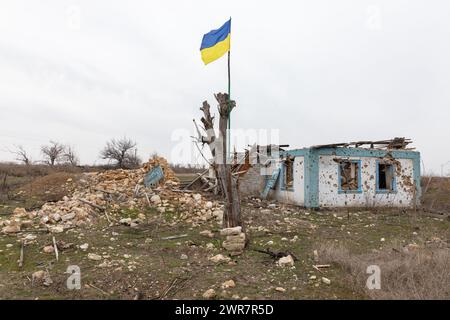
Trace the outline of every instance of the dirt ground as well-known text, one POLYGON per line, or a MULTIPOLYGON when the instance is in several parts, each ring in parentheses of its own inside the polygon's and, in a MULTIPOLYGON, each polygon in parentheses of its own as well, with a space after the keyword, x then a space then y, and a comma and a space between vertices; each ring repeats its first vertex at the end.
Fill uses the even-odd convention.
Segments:
MULTIPOLYGON (((255 199, 243 199, 243 215, 249 240, 248 246, 243 254, 223 263, 215 263, 208 259, 218 254, 227 255, 221 247, 220 226, 213 220, 196 227, 176 220, 177 212, 160 213, 151 206, 143 210, 124 208, 120 211, 120 217, 134 217, 141 213, 145 214, 145 223, 133 227, 109 223, 101 213, 92 225, 86 228, 75 228, 56 234, 36 230, 28 232, 37 237, 23 248, 23 267, 18 266, 21 244, 16 235, 0 234, 0 299, 203 299, 203 293, 210 288, 215 289, 217 299, 369 299, 374 297, 366 289, 364 280, 352 279, 345 265, 331 261, 329 267, 319 268, 313 267, 324 262, 320 249, 332 244, 344 247, 355 257, 372 254, 366 264, 378 264, 377 258, 386 253, 399 257, 405 255, 401 248, 415 248, 431 250, 436 247, 446 252, 446 264, 449 259, 450 220, 444 215, 395 209, 375 210, 307 210, 303 208, 255 199), (280 267, 269 255, 256 251, 267 248, 276 251, 289 251, 295 258, 294 267, 280 267), (68 290, 66 282, 68 278, 67 267, 77 265, 81 271, 81 290, 68 290), (58 262, 54 253, 44 253, 43 248, 51 244, 54 235, 60 249, 58 262), (45 284, 31 277, 38 270, 48 271, 51 281, 45 284), (222 284, 232 278, 236 287, 222 289, 222 284), (204 230, 213 231, 214 237, 200 235, 204 230), (96 253, 98 260, 87 258, 96 253), (173 239, 163 239, 170 236, 180 236, 173 239), (87 250, 79 247, 88 243, 87 250), (314 250, 319 250, 318 257, 314 255, 314 250)), ((71 185, 77 178, 76 174, 59 174, 55 176, 39 177, 16 183, 12 199, 2 198, 0 214, 7 215, 16 207, 32 209, 46 201, 56 200, 71 192, 71 185)), ((438 298, 450 299, 449 289, 440 292, 438 298)), ((444 277, 442 285, 450 288, 448 276, 444 277)))

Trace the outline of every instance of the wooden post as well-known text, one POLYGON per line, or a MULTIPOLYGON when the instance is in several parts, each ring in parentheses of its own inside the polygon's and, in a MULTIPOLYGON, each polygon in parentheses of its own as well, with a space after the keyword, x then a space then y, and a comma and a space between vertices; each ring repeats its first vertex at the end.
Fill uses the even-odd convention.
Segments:
POLYGON ((203 102, 203 107, 199 110, 202 110, 204 115, 201 120, 207 133, 207 137, 202 137, 202 141, 209 144, 214 160, 214 167, 221 191, 225 201, 225 206, 223 224, 223 228, 242 226, 240 207, 240 199, 238 187, 238 177, 233 177, 231 173, 231 165, 228 160, 227 143, 228 145, 227 132, 227 128, 229 121, 229 116, 235 105, 235 101, 229 99, 227 94, 217 93, 215 97, 219 104, 218 108, 220 117, 219 120, 219 137, 215 136, 213 118, 210 113, 210 107, 207 101, 203 102))

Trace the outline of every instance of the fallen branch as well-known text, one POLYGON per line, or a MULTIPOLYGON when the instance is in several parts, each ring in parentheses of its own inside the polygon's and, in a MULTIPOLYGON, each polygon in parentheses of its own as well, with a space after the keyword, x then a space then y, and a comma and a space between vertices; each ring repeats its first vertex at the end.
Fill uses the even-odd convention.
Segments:
POLYGON ((108 295, 110 294, 101 289, 97 287, 92 284, 89 284, 87 285, 97 290, 106 295, 108 295))
POLYGON ((312 267, 319 268, 328 268, 331 266, 329 264, 325 264, 323 265, 315 265, 312 267))
POLYGON ((149 206, 151 206, 151 204, 147 193, 145 192, 144 191, 144 195, 146 199, 149 206))
POLYGON ((89 201, 84 199, 77 199, 81 202, 89 205, 97 209, 102 210, 106 210, 106 208, 102 206, 100 206, 89 201))
POLYGON ((319 271, 322 275, 323 273, 323 271, 319 269, 322 268, 327 268, 331 266, 329 265, 314 265, 312 266, 315 270, 319 271))
POLYGON ((186 237, 189 235, 187 234, 180 234, 182 235, 177 235, 165 237, 162 237, 161 240, 169 240, 181 238, 186 237))
POLYGON ((188 188, 192 185, 199 179, 204 175, 209 172, 209 169, 206 170, 202 173, 200 174, 187 185, 182 189, 186 189, 188 188))
POLYGON ((284 252, 282 251, 273 251, 269 249, 264 250, 258 249, 254 249, 254 251, 270 255, 273 259, 278 259, 291 255, 291 256, 295 262, 297 259, 294 254, 288 251, 284 252))
POLYGON ((19 264, 19 268, 22 268, 23 267, 24 255, 24 242, 22 239, 21 244, 20 256, 18 266, 19 264))
POLYGON ((115 193, 115 192, 108 191, 103 189, 97 188, 93 188, 93 190, 105 193, 112 195, 116 194, 115 193))
POLYGON ((59 261, 59 256, 58 249, 55 238, 53 235, 53 242, 54 250, 56 258, 56 261, 59 261))

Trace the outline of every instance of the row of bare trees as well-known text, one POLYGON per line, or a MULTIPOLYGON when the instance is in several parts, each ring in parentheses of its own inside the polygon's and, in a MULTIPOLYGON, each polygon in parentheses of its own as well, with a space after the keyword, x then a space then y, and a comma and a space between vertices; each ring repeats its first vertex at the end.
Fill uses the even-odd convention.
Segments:
MULTIPOLYGON (((137 154, 136 142, 128 138, 125 137, 120 139, 112 139, 106 143, 105 147, 101 150, 100 155, 101 159, 112 161, 114 165, 120 168, 131 168, 139 166, 141 164, 141 160, 137 154)), ((79 158, 76 152, 72 146, 63 144, 59 142, 51 140, 48 144, 42 145, 40 150, 43 157, 42 162, 50 166, 54 166, 60 164, 75 166, 79 165, 79 158)), ((15 155, 15 160, 27 165, 31 165, 33 163, 30 155, 23 146, 17 145, 10 152, 15 155)))
MULTIPOLYGON (((79 165, 79 159, 77 155, 72 146, 62 144, 56 141, 50 141, 49 144, 41 146, 41 152, 43 156, 42 162, 50 166, 54 166, 56 164, 68 164, 74 166, 79 165)), ((22 145, 18 145, 11 151, 15 156, 15 160, 20 162, 26 165, 30 165, 33 163, 30 155, 25 149, 22 145)))

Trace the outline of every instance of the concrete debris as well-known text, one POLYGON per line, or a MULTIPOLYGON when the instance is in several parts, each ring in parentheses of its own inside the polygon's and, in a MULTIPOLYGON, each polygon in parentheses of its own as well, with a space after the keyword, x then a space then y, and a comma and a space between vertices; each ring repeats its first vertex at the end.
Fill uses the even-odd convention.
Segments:
POLYGON ((214 236, 214 233, 208 230, 204 230, 200 232, 200 235, 205 236, 211 238, 215 237, 214 236))
POLYGON ((215 263, 228 262, 231 260, 229 257, 225 257, 224 255, 220 254, 214 256, 209 258, 209 260, 215 263))
POLYGON ((155 204, 157 204, 161 203, 161 199, 159 195, 153 195, 150 199, 151 202, 155 204))
POLYGON ((2 232, 6 234, 18 233, 21 230, 20 225, 12 224, 7 226, 3 228, 2 227, 2 232))
POLYGON ((95 261, 98 261, 102 259, 102 257, 100 255, 92 253, 89 253, 88 255, 88 259, 95 261))
POLYGON ((293 266, 294 264, 294 260, 291 255, 289 255, 284 257, 283 257, 278 260, 277 263, 280 267, 293 266))
POLYGON ((52 245, 47 245, 49 246, 45 246, 43 249, 43 252, 46 253, 53 253, 54 251, 54 246, 52 245))
POLYGON ((216 295, 216 293, 214 289, 209 289, 205 291, 202 296, 203 296, 203 298, 207 299, 211 299, 215 297, 216 295))
POLYGON ((222 236, 226 236, 226 240, 222 242, 222 247, 226 250, 233 256, 242 254, 246 244, 246 235, 242 232, 242 228, 240 226, 232 228, 226 228, 221 230, 220 233, 222 236))
POLYGON ((45 275, 46 275, 46 271, 42 270, 39 270, 37 271, 32 274, 32 279, 33 281, 38 280, 40 280, 44 279, 45 275))
POLYGON ((197 226, 211 219, 215 219, 218 223, 222 222, 223 216, 222 205, 217 201, 208 201, 200 194, 194 194, 176 189, 179 184, 178 180, 165 159, 160 157, 154 157, 140 168, 132 170, 117 169, 100 172, 93 172, 83 173, 81 178, 77 181, 72 195, 63 197, 60 201, 46 203, 39 209, 28 212, 23 208, 15 208, 12 215, 6 219, 0 219, 1 233, 10 234, 18 233, 27 228, 40 229, 44 228, 53 233, 59 233, 75 227, 89 227, 102 217, 107 219, 109 223, 118 223, 134 227, 146 221, 146 216, 141 213, 135 220, 128 217, 120 217, 121 208, 142 209, 151 206, 161 213, 178 211, 178 220, 197 226), (155 189, 144 187, 144 176, 157 165, 161 166, 164 176, 155 189))
POLYGON ((236 226, 238 227, 231 228, 227 228, 223 229, 220 231, 220 235, 223 236, 237 235, 241 234, 242 230, 242 227, 240 226, 236 226))
POLYGON ((221 286, 222 289, 234 288, 236 286, 235 282, 231 279, 229 280, 228 280, 222 283, 221 286))
POLYGON ((27 216, 27 212, 26 209, 22 208, 15 208, 13 211, 13 215, 17 217, 23 217, 27 216))

